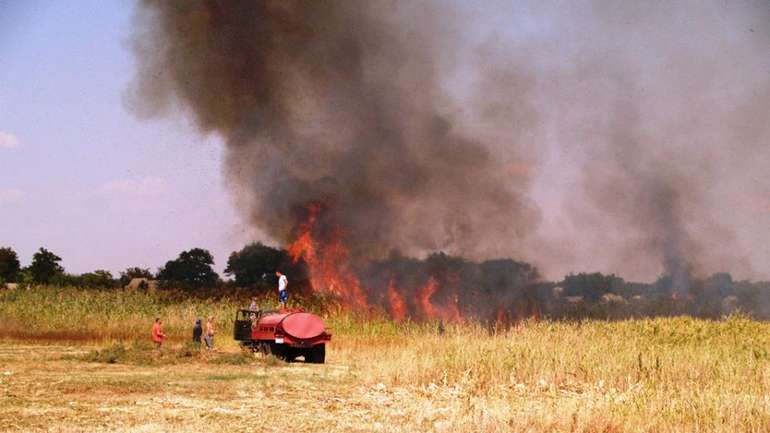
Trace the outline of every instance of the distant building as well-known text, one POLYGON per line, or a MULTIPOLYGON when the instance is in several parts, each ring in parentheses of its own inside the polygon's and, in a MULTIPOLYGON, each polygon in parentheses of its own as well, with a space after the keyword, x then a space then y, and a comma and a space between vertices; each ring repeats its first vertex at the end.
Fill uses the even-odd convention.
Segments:
POLYGON ((157 290, 158 286, 157 280, 151 280, 147 278, 133 278, 125 287, 125 289, 134 290, 144 290, 153 291, 157 290))
POLYGON ((582 296, 565 296, 564 298, 567 303, 572 304, 580 304, 584 302, 584 297, 582 296))
POLYGON ((610 293, 607 293, 601 296, 601 302, 607 304, 607 303, 626 304, 627 302, 625 298, 619 295, 610 293))

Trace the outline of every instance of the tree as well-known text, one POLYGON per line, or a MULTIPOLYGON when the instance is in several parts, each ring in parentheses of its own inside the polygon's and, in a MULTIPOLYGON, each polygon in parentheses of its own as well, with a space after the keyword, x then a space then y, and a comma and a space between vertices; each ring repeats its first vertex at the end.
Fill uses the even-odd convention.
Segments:
POLYGON ((80 275, 79 280, 79 286, 89 288, 113 288, 115 285, 115 280, 110 272, 105 270, 96 270, 96 271, 80 275))
POLYGON ((270 247, 258 242, 246 246, 240 251, 231 253, 225 271, 225 275, 234 275, 236 284, 242 287, 253 287, 259 285, 270 278, 274 273, 283 263, 287 261, 287 256, 285 251, 270 247))
POLYGON ((120 285, 124 287, 130 283, 132 279, 137 278, 145 278, 149 280, 154 278, 153 274, 149 269, 137 267, 129 267, 124 271, 120 273, 120 285))
POLYGON ((302 260, 294 264, 286 250, 274 248, 258 242, 245 246, 242 250, 231 253, 225 273, 234 276, 237 285, 243 287, 250 287, 265 291, 275 289, 277 281, 274 273, 278 270, 288 275, 292 291, 301 290, 308 288, 308 271, 306 265, 302 260))
POLYGON ((32 262, 28 269, 32 277, 34 282, 41 284, 49 284, 54 278, 63 274, 65 270, 58 264, 62 260, 60 257, 44 248, 40 248, 33 256, 32 262))
POLYGON ((9 247, 0 248, 0 280, 7 282, 16 282, 21 269, 17 254, 14 250, 9 247))
POLYGON ((713 274, 705 280, 703 284, 704 294, 707 296, 714 296, 725 297, 733 294, 735 287, 735 283, 730 273, 721 272, 713 274))
POLYGON ((189 288, 198 288, 206 286, 212 286, 216 284, 218 280, 218 276, 211 266, 214 264, 213 257, 209 251, 199 248, 195 248, 188 251, 183 251, 178 258, 167 262, 165 266, 159 269, 158 278, 164 282, 177 283, 189 288))
POLYGON ((565 295, 572 296, 583 296, 585 300, 594 301, 598 301, 605 293, 617 293, 621 291, 626 284, 623 279, 612 274, 606 275, 597 272, 595 273, 580 273, 576 275, 573 274, 567 275, 562 283, 565 295))

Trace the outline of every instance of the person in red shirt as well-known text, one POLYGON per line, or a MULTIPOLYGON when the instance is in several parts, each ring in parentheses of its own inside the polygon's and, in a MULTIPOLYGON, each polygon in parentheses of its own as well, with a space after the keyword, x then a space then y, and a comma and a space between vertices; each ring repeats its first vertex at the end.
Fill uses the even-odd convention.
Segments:
POLYGON ((160 318, 156 318, 152 328, 152 338, 159 352, 160 351, 162 343, 166 336, 162 328, 162 322, 160 318))

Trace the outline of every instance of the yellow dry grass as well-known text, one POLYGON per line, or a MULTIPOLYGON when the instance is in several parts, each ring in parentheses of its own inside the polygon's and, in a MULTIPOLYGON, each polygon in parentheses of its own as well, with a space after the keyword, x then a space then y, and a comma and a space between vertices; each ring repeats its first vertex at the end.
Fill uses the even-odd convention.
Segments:
MULTIPOLYGON (((326 318, 335 325, 335 338, 327 349, 327 365, 288 364, 260 356, 244 358, 245 364, 234 363, 238 349, 229 343, 217 355, 177 358, 182 343, 171 343, 157 362, 144 362, 148 353, 113 364, 89 362, 88 351, 111 346, 111 339, 54 346, 6 338, 0 349, 0 431, 122 432, 191 431, 201 432, 264 431, 315 432, 319 431, 394 432, 770 432, 770 325, 737 315, 716 322, 683 318, 581 323, 528 322, 498 333, 476 325, 450 326, 441 334, 434 325, 395 325, 380 321, 364 321, 340 313, 326 318)), ((127 343, 130 353, 152 350, 127 343)))

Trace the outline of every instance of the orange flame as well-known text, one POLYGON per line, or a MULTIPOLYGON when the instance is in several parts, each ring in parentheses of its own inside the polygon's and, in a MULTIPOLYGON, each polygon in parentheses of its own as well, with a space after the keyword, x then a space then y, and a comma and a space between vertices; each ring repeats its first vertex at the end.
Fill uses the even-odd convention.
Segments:
POLYGON ((455 323, 463 323, 464 320, 460 313, 458 305, 458 300, 457 296, 453 296, 451 301, 445 306, 441 306, 435 305, 431 302, 431 298, 438 289, 438 283, 435 278, 430 277, 427 283, 418 290, 418 306, 424 319, 429 320, 438 318, 444 321, 455 323))
MULTIPOLYGON (((303 259, 308 268, 311 286, 314 291, 330 293, 339 298, 348 308, 368 308, 366 292, 350 267, 349 262, 349 251, 344 244, 344 232, 338 227, 334 227, 320 239, 316 237, 318 220, 323 208, 320 203, 311 203, 307 208, 307 218, 295 228, 295 240, 286 248, 294 264, 303 259)), ((439 319, 446 322, 457 323, 465 322, 458 305, 459 301, 456 294, 449 297, 445 305, 436 305, 431 298, 440 288, 437 280, 431 276, 425 285, 416 289, 416 304, 408 305, 404 297, 405 290, 399 289, 396 283, 396 278, 392 277, 388 282, 386 296, 381 298, 383 302, 387 302, 387 310, 396 322, 401 322, 410 316, 410 307, 414 308, 413 314, 418 318, 425 320, 439 319)), ((459 277, 450 275, 447 282, 452 286, 459 282, 459 277)))
POLYGON ((400 293, 396 290, 395 280, 391 278, 388 284, 388 290, 387 295, 390 308, 390 312, 394 320, 399 323, 404 321, 406 314, 406 305, 404 300, 400 293))
POLYGON ((503 307, 498 307, 496 313, 495 325, 498 327, 506 327, 508 324, 508 320, 506 316, 506 313, 503 307))
POLYGON ((288 246, 287 250, 295 264, 301 259, 305 259, 306 263, 315 262, 315 247, 312 235, 312 230, 316 222, 318 214, 321 209, 320 204, 316 203, 311 203, 308 207, 308 215, 307 220, 301 223, 297 228, 298 234, 295 241, 288 246))
POLYGON ((362 308, 366 306, 366 297, 359 282, 350 269, 347 261, 349 252, 342 242, 342 235, 340 229, 335 229, 327 243, 321 245, 313 238, 313 230, 317 222, 317 217, 321 210, 320 204, 314 202, 308 206, 308 219, 298 226, 298 234, 295 241, 288 246, 288 252, 295 264, 301 259, 308 265, 311 283, 313 290, 331 293, 341 298, 343 302, 349 306, 362 308))

